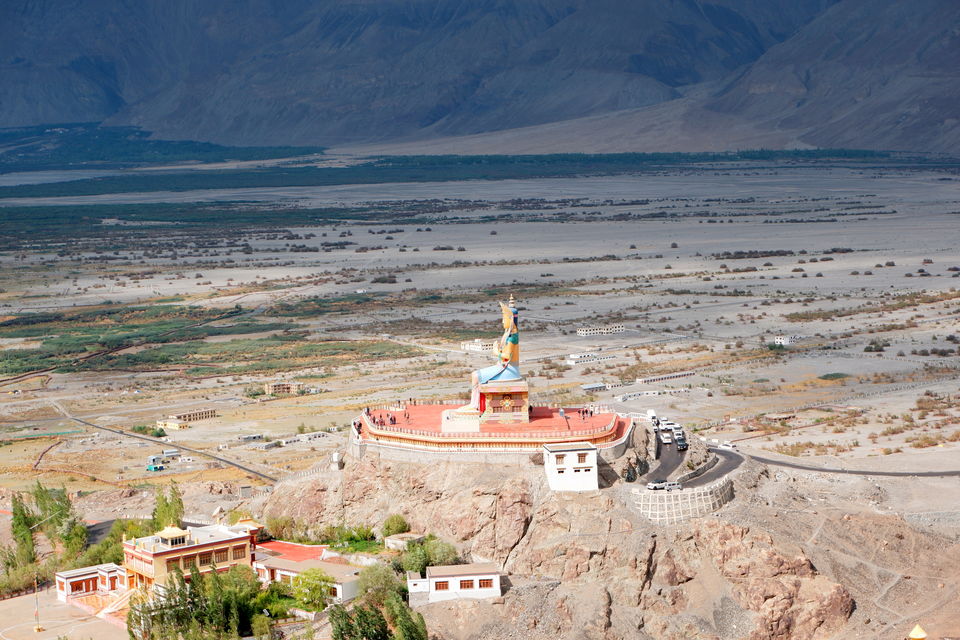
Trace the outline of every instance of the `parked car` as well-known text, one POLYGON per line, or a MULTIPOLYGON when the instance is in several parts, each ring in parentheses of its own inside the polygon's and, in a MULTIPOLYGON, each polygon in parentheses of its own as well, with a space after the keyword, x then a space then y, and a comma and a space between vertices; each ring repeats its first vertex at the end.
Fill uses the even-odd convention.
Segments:
POLYGON ((689 445, 685 439, 681 436, 675 440, 678 451, 682 451, 687 450, 689 445))
POLYGON ((667 482, 665 488, 668 491, 676 490, 680 490, 682 488, 680 483, 675 481, 671 481, 673 482, 667 482))
POLYGON ((661 490, 665 489, 669 483, 665 480, 656 480, 647 483, 647 490, 661 490))
POLYGON ((661 430, 659 433, 660 439, 662 444, 667 445, 672 444, 673 440, 671 432, 666 430, 661 430))
POLYGON ((728 450, 737 450, 737 445, 732 442, 726 441, 721 443, 718 448, 728 450))

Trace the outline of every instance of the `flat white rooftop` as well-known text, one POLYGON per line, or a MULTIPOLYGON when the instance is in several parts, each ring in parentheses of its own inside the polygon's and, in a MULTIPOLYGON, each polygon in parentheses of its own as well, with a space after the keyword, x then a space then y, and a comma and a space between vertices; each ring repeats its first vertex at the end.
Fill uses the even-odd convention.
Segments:
POLYGON ((596 450, 596 446, 588 442, 574 442, 570 443, 544 444, 543 446, 547 451, 552 452, 585 451, 591 451, 596 450))

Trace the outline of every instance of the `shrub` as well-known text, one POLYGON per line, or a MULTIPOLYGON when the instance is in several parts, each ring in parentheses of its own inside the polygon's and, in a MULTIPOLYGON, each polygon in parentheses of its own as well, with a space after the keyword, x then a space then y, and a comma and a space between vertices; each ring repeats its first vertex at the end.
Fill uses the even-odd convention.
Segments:
POLYGON ((424 545, 424 549, 427 555, 428 561, 431 566, 438 565, 447 565, 459 563, 459 555, 453 545, 438 539, 432 539, 426 541, 424 545))
POLYGON ((382 535, 385 537, 401 533, 405 533, 410 531, 410 526, 401 514, 392 514, 385 519, 382 529, 382 535))
POLYGON ((401 565, 404 571, 410 571, 418 573, 422 573, 428 565, 428 557, 423 545, 410 545, 407 550, 403 555, 401 559, 401 565))
POLYGON ((366 599, 371 604, 381 605, 388 596, 395 593, 399 594, 403 588, 400 581, 392 569, 386 565, 378 563, 364 568, 359 573, 358 590, 366 599))
POLYGON ((334 583, 331 577, 319 569, 311 568, 304 571, 296 578, 293 588, 293 595, 301 605, 308 609, 321 610, 325 608, 334 583))

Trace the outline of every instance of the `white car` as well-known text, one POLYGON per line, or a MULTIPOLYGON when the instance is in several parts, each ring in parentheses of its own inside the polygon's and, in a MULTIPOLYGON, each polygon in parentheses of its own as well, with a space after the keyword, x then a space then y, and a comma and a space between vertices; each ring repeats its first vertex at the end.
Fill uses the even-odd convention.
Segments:
POLYGON ((665 430, 660 430, 660 439, 662 444, 667 445, 672 444, 673 440, 672 436, 670 432, 665 430))
POLYGON ((719 449, 732 450, 737 450, 738 448, 736 444, 732 442, 726 441, 717 446, 719 449))

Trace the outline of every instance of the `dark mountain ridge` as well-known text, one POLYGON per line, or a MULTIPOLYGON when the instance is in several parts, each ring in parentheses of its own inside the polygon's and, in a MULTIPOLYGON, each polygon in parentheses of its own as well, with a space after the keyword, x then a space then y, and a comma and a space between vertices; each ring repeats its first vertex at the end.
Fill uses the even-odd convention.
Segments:
MULTIPOLYGON (((926 149, 932 136, 890 134, 903 123, 878 117, 899 85, 932 101, 957 87, 957 66, 942 64, 937 81, 923 84, 938 59, 956 54, 959 5, 951 0, 899 3, 894 0, 564 0, 9 0, 0 9, 0 127, 84 121, 143 127, 161 138, 248 145, 333 145, 457 136, 535 126, 622 111, 661 107, 696 96, 697 106, 774 129, 811 129, 810 120, 833 122, 846 100, 860 99, 864 113, 877 120, 872 142, 826 125, 812 135, 816 145, 881 148, 891 139, 895 148, 926 149), (891 34, 901 51, 894 65, 875 52, 891 34), (916 52, 920 41, 934 43, 923 52, 916 52), (836 39, 849 45, 839 48, 829 45, 836 39)), ((943 127, 942 111, 957 103, 945 99, 915 117, 915 128, 943 127)))

